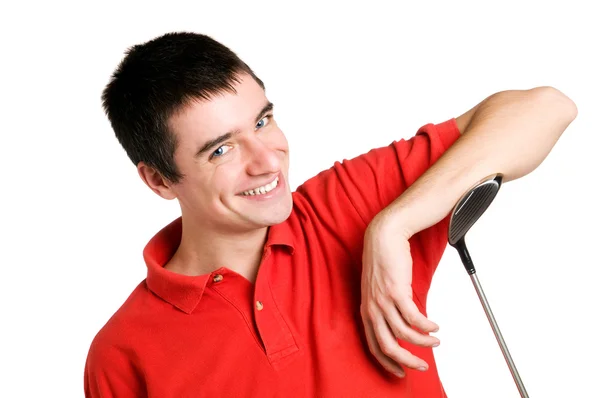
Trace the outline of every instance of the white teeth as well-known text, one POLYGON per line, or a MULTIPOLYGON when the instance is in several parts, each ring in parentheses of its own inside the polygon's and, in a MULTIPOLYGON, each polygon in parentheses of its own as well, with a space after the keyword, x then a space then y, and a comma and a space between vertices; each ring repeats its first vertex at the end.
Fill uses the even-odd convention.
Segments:
POLYGON ((272 182, 270 183, 260 187, 250 190, 242 192, 242 195, 247 196, 258 195, 268 193, 278 185, 278 178, 277 178, 272 182))

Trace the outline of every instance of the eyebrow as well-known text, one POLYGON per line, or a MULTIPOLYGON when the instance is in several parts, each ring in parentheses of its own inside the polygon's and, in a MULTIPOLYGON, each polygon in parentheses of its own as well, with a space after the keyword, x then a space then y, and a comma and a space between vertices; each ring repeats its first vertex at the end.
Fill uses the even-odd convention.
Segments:
MULTIPOLYGON (((198 158, 211 149, 224 142, 228 140, 232 137, 240 133, 240 130, 237 129, 221 135, 213 139, 208 141, 203 145, 200 148, 196 153, 195 158, 198 158)), ((261 110, 257 115, 255 119, 255 124, 262 119, 265 114, 273 110, 273 103, 268 102, 261 110)))

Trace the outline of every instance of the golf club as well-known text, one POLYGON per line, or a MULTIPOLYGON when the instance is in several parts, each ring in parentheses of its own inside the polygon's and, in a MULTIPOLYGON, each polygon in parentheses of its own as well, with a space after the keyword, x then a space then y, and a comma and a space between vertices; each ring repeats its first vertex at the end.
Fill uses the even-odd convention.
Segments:
POLYGON ((448 238, 449 244, 457 250, 465 268, 471 279, 499 345, 520 393, 521 397, 525 398, 529 397, 510 354, 476 274, 475 268, 465 243, 465 235, 486 210, 494 199, 498 192, 502 183, 502 174, 493 174, 478 182, 461 197, 452 211, 449 226, 448 238))

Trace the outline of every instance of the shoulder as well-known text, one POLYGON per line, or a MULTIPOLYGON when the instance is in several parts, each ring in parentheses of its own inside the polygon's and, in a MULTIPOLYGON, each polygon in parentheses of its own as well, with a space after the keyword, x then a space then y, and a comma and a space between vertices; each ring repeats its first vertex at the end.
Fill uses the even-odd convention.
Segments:
POLYGON ((142 330, 145 316, 140 316, 145 312, 144 305, 148 292, 144 281, 138 285, 123 304, 110 318, 95 336, 90 345, 85 364, 84 377, 84 389, 86 397, 118 396, 125 397, 143 396, 145 390, 143 366, 140 362, 140 353, 145 345, 142 330))
POLYGON ((90 345, 89 354, 89 360, 101 360, 103 356, 110 354, 112 356, 117 355, 119 351, 129 351, 139 340, 140 334, 144 321, 147 317, 146 305, 147 297, 150 294, 144 280, 135 288, 129 296, 112 316, 108 320, 95 335, 90 345))

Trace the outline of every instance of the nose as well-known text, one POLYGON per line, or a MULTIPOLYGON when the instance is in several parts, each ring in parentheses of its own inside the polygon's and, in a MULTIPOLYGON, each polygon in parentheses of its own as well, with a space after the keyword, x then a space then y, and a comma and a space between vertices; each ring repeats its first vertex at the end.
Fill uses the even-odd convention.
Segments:
POLYGON ((248 174, 253 175, 273 174, 279 172, 281 166, 279 157, 276 150, 270 147, 264 142, 257 138, 247 141, 245 157, 246 157, 246 167, 248 174))

